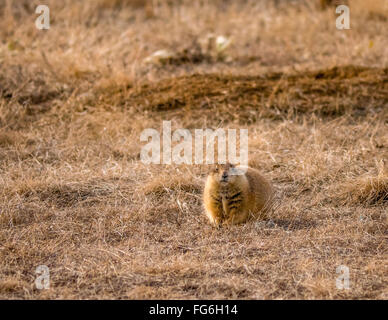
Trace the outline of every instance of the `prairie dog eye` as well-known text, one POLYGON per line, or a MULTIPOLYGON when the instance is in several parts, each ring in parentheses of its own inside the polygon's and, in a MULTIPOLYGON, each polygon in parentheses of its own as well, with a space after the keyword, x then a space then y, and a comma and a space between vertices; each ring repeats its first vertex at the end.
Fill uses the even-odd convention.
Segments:
POLYGON ((220 167, 217 166, 213 167, 213 168, 211 172, 214 174, 218 173, 219 172, 219 168, 220 167))

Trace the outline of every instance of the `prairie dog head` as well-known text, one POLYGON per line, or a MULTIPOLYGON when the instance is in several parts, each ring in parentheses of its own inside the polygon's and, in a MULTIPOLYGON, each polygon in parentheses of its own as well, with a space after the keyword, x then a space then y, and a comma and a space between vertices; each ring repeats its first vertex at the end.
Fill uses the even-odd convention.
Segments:
POLYGON ((209 175, 212 180, 222 185, 233 184, 244 178, 245 171, 234 165, 229 163, 225 164, 216 164, 212 169, 209 175))

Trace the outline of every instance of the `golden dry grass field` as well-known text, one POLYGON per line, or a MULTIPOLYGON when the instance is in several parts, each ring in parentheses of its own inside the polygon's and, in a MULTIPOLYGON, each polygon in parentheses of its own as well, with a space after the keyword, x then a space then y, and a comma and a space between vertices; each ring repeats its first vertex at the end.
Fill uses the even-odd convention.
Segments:
POLYGON ((332 4, 321 6, 320 1, 220 1, 49 0, 44 2, 50 7, 50 30, 38 30, 35 26, 37 0, 0 0, 0 299, 388 299, 388 4, 386 0, 349 0, 351 30, 337 30, 335 8, 332 4), (269 219, 218 229, 211 227, 203 211, 202 190, 209 165, 146 165, 140 159, 140 133, 148 127, 161 131, 164 119, 171 121, 173 129, 222 128, 249 129, 249 163, 274 183, 276 202, 269 219), (41 265, 50 267, 50 288, 41 290, 35 286, 36 268, 41 265), (336 288, 337 266, 349 267, 350 287, 346 290, 336 288), (218 36, 230 39, 232 44, 221 53, 215 50, 210 39, 218 36), (162 61, 147 60, 156 50, 167 50, 171 55, 162 61))

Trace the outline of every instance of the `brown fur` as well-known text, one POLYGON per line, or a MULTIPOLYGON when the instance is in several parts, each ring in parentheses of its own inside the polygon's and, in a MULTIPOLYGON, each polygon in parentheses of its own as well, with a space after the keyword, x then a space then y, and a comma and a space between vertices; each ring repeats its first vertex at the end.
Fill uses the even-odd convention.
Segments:
POLYGON ((244 172, 241 167, 236 167, 230 164, 218 165, 212 170, 207 179, 205 186, 203 197, 206 213, 211 223, 217 226, 224 224, 230 225, 244 223, 250 218, 265 218, 273 196, 273 189, 270 183, 255 169, 249 168, 244 172))

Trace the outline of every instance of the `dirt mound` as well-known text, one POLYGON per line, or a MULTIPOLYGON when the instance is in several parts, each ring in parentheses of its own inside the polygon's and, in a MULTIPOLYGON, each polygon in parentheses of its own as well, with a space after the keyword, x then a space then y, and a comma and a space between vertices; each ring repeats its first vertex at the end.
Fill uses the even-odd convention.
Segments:
POLYGON ((289 116, 308 113, 326 117, 333 117, 348 114, 354 116, 363 116, 370 112, 378 112, 387 106, 388 74, 388 69, 380 69, 351 66, 346 66, 292 75, 277 73, 258 76, 243 76, 212 74, 197 74, 168 79, 155 83, 148 83, 132 90, 121 104, 133 107, 140 111, 146 110, 159 113, 174 112, 174 116, 183 117, 190 112, 190 117, 206 116, 208 120, 245 123, 251 123, 262 117, 275 118, 285 118, 289 116), (371 99, 373 95, 373 106, 371 99))
POLYGON ((23 193, 24 198, 29 201, 38 200, 43 202, 47 202, 60 208, 72 207, 77 205, 84 204, 91 205, 103 200, 101 198, 112 193, 111 186, 98 186, 91 184, 70 184, 64 185, 60 184, 49 186, 39 186, 35 189, 29 190, 23 193))
POLYGON ((35 73, 31 70, 24 69, 17 66, 9 66, 5 69, 0 63, 0 98, 4 98, 7 102, 11 100, 29 108, 29 113, 33 113, 46 111, 50 108, 48 104, 51 101, 56 98, 60 98, 64 91, 61 87, 50 82, 45 75, 39 73, 35 73))

